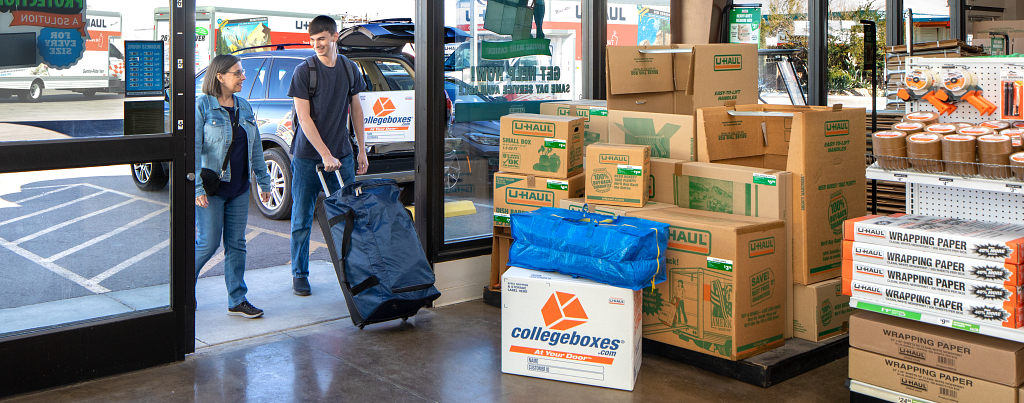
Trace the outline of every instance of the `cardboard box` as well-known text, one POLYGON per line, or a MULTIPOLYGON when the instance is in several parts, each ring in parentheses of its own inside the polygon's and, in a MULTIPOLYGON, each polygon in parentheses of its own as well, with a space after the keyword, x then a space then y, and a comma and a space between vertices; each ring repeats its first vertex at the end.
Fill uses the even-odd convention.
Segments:
POLYGON ((725 105, 729 103, 753 104, 757 102, 758 63, 757 46, 752 44, 698 44, 692 45, 679 44, 660 46, 608 46, 606 55, 607 65, 606 73, 608 108, 614 110, 690 115, 698 108, 725 105), (690 49, 685 53, 641 53, 641 50, 658 50, 662 49, 690 49))
POLYGON ((970 328, 970 323, 974 323, 1013 328, 1020 328, 1024 323, 1024 308, 1005 302, 992 301, 984 302, 963 298, 937 295, 933 293, 867 282, 843 277, 843 294, 864 300, 883 304, 894 308, 907 310, 906 315, 919 316, 921 312, 937 315, 951 319, 969 322, 965 327, 970 328))
POLYGON ((865 216, 847 221, 845 239, 854 241, 921 251, 926 251, 999 263, 1020 265, 1024 256, 1024 225, 916 215, 895 214, 890 216, 865 216))
POLYGON ((612 206, 589 203, 583 198, 575 198, 573 199, 562 199, 558 207, 565 209, 576 211, 585 211, 591 213, 606 214, 614 217, 625 216, 632 216, 640 212, 677 207, 675 205, 655 202, 648 202, 642 207, 632 207, 612 206))
POLYGON ((854 310, 849 305, 850 297, 842 294, 842 279, 833 279, 810 285, 794 285, 794 319, 792 323, 794 337, 815 342, 848 333, 850 326, 849 319, 854 310))
POLYGON ((642 292, 607 285, 556 273, 542 272, 512 267, 502 277, 502 372, 507 373, 632 391, 641 363, 641 310, 642 292))
POLYGON ((542 207, 557 207, 561 199, 575 198, 583 196, 585 187, 585 177, 582 173, 567 179, 556 179, 507 173, 495 173, 494 178, 494 226, 510 226, 510 215, 516 213, 534 211, 542 207))
POLYGON ((920 271, 852 261, 843 259, 843 274, 844 278, 914 290, 939 296, 946 296, 975 301, 979 303, 998 303, 1007 302, 1013 306, 1022 306, 1021 287, 989 283, 920 271))
POLYGON ((851 347, 911 362, 1014 387, 1024 384, 1024 344, 935 325, 866 311, 858 311, 851 319, 850 343, 851 347))
POLYGON ((533 114, 509 114, 501 117, 501 141, 499 171, 543 176, 553 178, 567 178, 583 172, 583 163, 584 123, 582 118, 533 114))
POLYGON ((644 337, 653 340, 731 360, 739 360, 756 355, 784 344, 784 328, 793 324, 785 322, 787 283, 780 278, 786 266, 784 250, 787 244, 784 221, 674 208, 636 213, 635 217, 669 224, 669 241, 666 253, 668 280, 651 289, 645 289, 644 304, 644 337))
POLYGON ((793 117, 729 116, 729 107, 704 108, 697 111, 698 161, 789 171, 792 175, 792 225, 794 283, 811 284, 840 276, 844 219, 866 215, 866 182, 863 155, 866 144, 864 108, 774 106, 770 105, 735 106, 737 111, 793 113, 793 117))
POLYGON ((688 161, 695 160, 695 123, 693 115, 683 115, 610 110, 608 114, 608 142, 615 144, 647 145, 651 147, 651 158, 667 158, 688 161))
POLYGON ((683 163, 684 160, 660 158, 651 158, 651 170, 648 179, 648 196, 650 201, 675 205, 676 194, 675 173, 679 164, 683 163))
POLYGON ((857 349, 851 348, 849 354, 849 375, 851 379, 912 396, 937 402, 960 403, 978 402, 982 403, 1006 403, 1017 402, 1017 388, 963 375, 944 370, 857 349))
POLYGON ((509 250, 513 240, 510 227, 505 227, 495 226, 493 230, 492 243, 491 266, 490 281, 488 286, 491 291, 500 291, 501 276, 509 269, 508 262, 509 250))
POLYGON ((569 116, 572 108, 575 106, 576 116, 584 119, 584 146, 599 142, 608 142, 608 116, 607 101, 603 100, 579 100, 577 101, 562 101, 548 102, 540 104, 540 113, 546 115, 569 116))
MULTIPOLYGON (((789 172, 722 164, 692 162, 679 165, 674 176, 676 193, 676 204, 684 208, 782 220, 786 222, 787 239, 792 239, 793 229, 793 214, 789 212, 792 207, 792 176, 789 172)), ((787 270, 779 274, 781 280, 787 283, 794 283, 793 266, 793 246, 791 242, 786 250, 787 262, 787 270)), ((795 306, 792 292, 788 292, 786 323, 793 323, 795 306)), ((793 330, 791 326, 786 326, 786 338, 793 337, 793 330)))
POLYGON ((647 181, 650 170, 650 146, 597 143, 588 146, 586 178, 586 200, 593 203, 631 207, 643 207, 648 200, 647 181))
POLYGON ((1009 287, 1024 285, 1024 273, 1019 265, 1001 264, 982 260, 929 252, 844 240, 843 259, 891 267, 898 267, 986 283, 999 284, 1009 287))

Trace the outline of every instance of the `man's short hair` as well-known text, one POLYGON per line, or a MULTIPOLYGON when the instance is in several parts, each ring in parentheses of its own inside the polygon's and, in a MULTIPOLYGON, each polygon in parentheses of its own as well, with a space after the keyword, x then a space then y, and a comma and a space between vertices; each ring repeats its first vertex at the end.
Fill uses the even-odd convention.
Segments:
POLYGON ((309 23, 308 30, 309 35, 311 36, 326 32, 330 35, 333 35, 338 32, 337 23, 333 18, 325 15, 321 15, 316 17, 309 23))

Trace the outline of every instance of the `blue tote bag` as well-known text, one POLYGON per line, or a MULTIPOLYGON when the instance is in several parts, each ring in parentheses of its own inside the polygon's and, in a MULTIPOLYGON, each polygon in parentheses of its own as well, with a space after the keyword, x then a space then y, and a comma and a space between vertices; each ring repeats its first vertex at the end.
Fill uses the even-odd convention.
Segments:
POLYGON ((668 224, 631 217, 619 217, 554 208, 542 208, 535 211, 510 215, 513 241, 509 253, 509 265, 543 271, 551 271, 584 278, 614 286, 636 290, 651 286, 666 280, 665 254, 668 236, 668 224))

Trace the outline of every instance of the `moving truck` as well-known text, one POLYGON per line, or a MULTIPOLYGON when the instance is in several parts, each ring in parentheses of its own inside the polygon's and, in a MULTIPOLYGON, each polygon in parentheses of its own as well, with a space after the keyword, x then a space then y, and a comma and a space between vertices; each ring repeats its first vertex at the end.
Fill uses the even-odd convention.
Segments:
MULTIPOLYGON (((195 39, 196 53, 196 73, 207 67, 213 57, 222 54, 229 54, 241 49, 270 44, 309 44, 308 23, 319 14, 208 6, 196 7, 196 35, 195 39)), ((169 71, 166 56, 170 54, 168 46, 170 13, 167 7, 155 8, 154 15, 155 28, 154 39, 165 42, 165 71, 169 71)), ((353 24, 348 18, 338 15, 329 15, 338 21, 339 30, 353 24)), ((267 48, 253 49, 248 52, 274 50, 267 48)))
POLYGON ((0 98, 7 98, 15 94, 23 102, 37 102, 41 97, 44 89, 53 89, 68 90, 81 93, 90 98, 98 92, 124 93, 124 64, 122 32, 122 15, 118 12, 87 10, 85 15, 88 38, 85 42, 85 49, 80 60, 66 69, 55 69, 44 64, 0 69, 0 98))

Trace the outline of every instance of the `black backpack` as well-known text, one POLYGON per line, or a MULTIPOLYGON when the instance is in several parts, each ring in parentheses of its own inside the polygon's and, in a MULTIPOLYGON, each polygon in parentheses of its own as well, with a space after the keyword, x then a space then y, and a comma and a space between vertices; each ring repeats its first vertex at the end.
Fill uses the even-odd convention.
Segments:
MULTIPOLYGON (((314 104, 312 101, 316 91, 318 82, 318 56, 314 55, 304 59, 309 69, 309 80, 307 92, 309 100, 310 117, 316 125, 317 119, 314 104)), ((291 152, 294 156, 295 148, 295 136, 297 136, 299 128, 299 122, 297 116, 297 112, 293 103, 292 110, 291 108, 293 138, 291 144, 291 152)), ((354 151, 358 149, 358 142, 351 126, 351 119, 346 119, 346 124, 349 129, 351 145, 354 151)), ((350 60, 339 54, 339 58, 344 65, 344 71, 349 74, 349 66, 350 60)), ((352 77, 349 77, 350 82, 352 77)))

